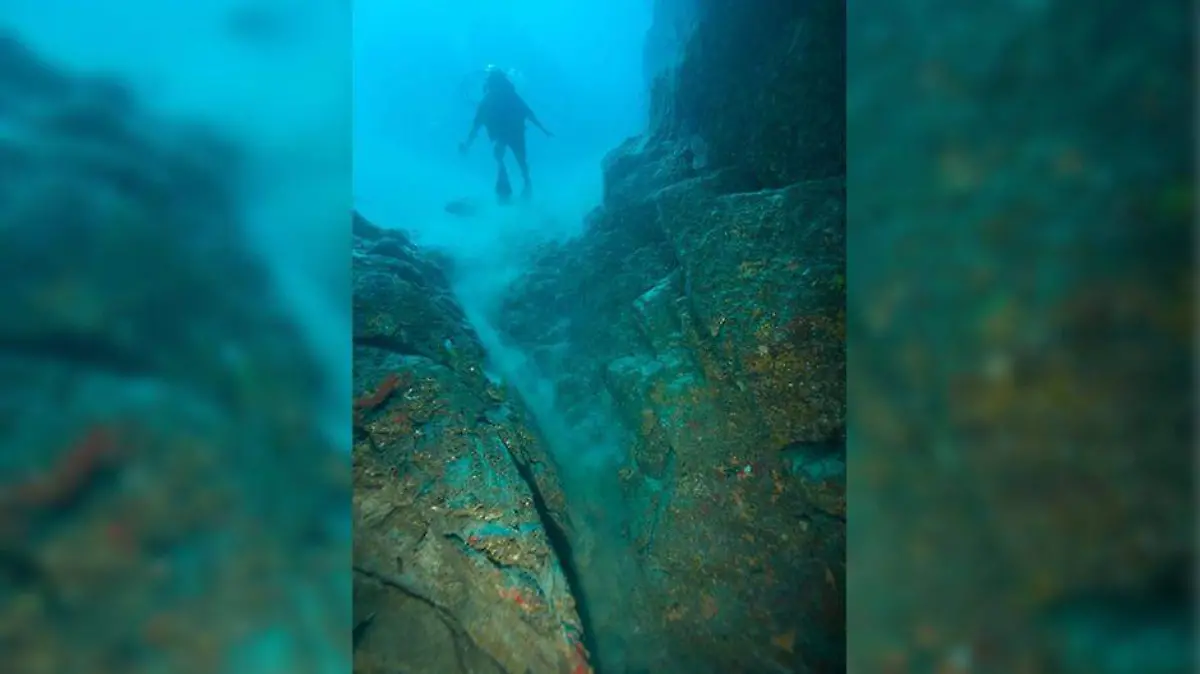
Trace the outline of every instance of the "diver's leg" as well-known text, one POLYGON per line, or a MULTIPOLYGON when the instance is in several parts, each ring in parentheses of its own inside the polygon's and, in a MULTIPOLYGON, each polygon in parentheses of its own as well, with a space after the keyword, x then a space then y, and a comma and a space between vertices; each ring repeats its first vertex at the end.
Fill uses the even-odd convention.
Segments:
POLYGON ((531 185, 529 171, 527 162, 525 134, 521 132, 510 146, 522 176, 523 184, 523 196, 529 197, 531 190, 531 185))
POLYGON ((505 200, 513 193, 504 162, 504 157, 507 146, 503 141, 498 140, 494 143, 493 154, 497 167, 497 177, 495 188, 497 194, 501 200, 505 200))

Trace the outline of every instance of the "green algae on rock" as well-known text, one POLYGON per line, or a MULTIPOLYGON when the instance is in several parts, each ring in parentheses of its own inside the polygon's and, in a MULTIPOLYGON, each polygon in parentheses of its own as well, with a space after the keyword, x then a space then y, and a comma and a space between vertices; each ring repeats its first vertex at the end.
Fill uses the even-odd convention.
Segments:
MULTIPOLYGON (((493 318, 556 384, 556 405, 575 428, 622 437, 626 459, 614 467, 628 511, 625 531, 643 577, 636 609, 595 629, 626 635, 626 666, 664 672, 835 671, 845 667, 845 313, 844 4, 771 2, 751 7, 715 1, 695 3, 695 24, 677 63, 655 66, 650 129, 613 150, 604 161, 604 200, 579 238, 546 249, 493 318)), ((662 0, 662 16, 678 21, 677 4, 662 0)), ((579 529, 595 525, 581 516, 579 529)))
POLYGON ((6 385, 0 427, 0 670, 31 673, 263 672, 261 654, 269 653, 298 674, 343 671, 351 658, 344 639, 346 523, 350 463, 319 427, 328 381, 248 238, 238 190, 242 156, 211 133, 151 113, 120 81, 67 73, 41 60, 13 36, 0 34, 0 305, 0 378, 6 385))
POLYGON ((570 525, 556 471, 519 402, 503 394, 485 375, 482 348, 452 297, 442 269, 412 247, 402 232, 378 229, 356 215, 353 303, 364 320, 356 321, 354 363, 356 423, 354 450, 354 601, 356 618, 365 625, 356 645, 355 672, 422 671, 569 672, 586 665, 582 622, 557 540, 570 525), (372 320, 387 316, 394 328, 382 332, 372 320))

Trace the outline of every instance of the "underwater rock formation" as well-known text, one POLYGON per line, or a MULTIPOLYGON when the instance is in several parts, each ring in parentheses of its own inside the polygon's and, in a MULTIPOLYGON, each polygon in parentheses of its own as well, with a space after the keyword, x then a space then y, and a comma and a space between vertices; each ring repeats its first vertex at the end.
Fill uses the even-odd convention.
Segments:
POLYGON ((399 671, 474 674, 583 673, 590 672, 566 544, 571 526, 556 471, 519 402, 485 374, 482 348, 453 298, 442 267, 417 251, 401 232, 379 229, 356 214, 353 265, 355 323, 354 370, 354 551, 355 672, 399 671))
POLYGON ((726 169, 727 190, 743 192, 783 187, 801 181, 845 176, 845 4, 840 2, 797 2, 793 0, 765 0, 750 6, 728 0, 657 0, 661 22, 672 24, 670 30, 652 26, 647 47, 661 42, 666 31, 683 44, 677 67, 650 72, 650 126, 645 134, 630 139, 606 159, 605 188, 610 198, 624 203, 696 174, 726 169), (677 36, 681 23, 693 29, 686 37, 677 36))
POLYGON ((0 381, 0 669, 9 672, 191 672, 341 672, 350 657, 344 642, 345 609, 345 504, 349 497, 348 462, 316 426, 327 382, 276 294, 269 276, 242 239, 236 152, 204 132, 151 117, 117 81, 71 76, 43 62, 13 37, 0 37, 0 381))
POLYGON ((558 408, 581 434, 621 436, 627 459, 612 468, 621 484, 628 513, 625 539, 635 550, 644 579, 638 590, 646 600, 638 612, 595 629, 639 635, 640 644, 621 656, 628 668, 659 672, 834 672, 844 668, 845 508, 845 315, 844 4, 771 2, 752 4, 701 0, 678 67, 663 71, 654 82, 651 126, 609 154, 604 166, 605 198, 580 238, 543 250, 495 318, 509 342, 528 353, 543 374, 555 380, 558 408))
POLYGON ((1192 672, 1195 667, 1195 487, 1195 194, 1194 90, 1180 84, 1194 77, 1194 7, 1188 3, 1050 2, 961 4, 919 1, 850 3, 852 72, 847 118, 853 131, 850 189, 855 211, 851 380, 855 443, 871 450, 851 454, 850 471, 865 478, 855 488, 853 596, 869 598, 854 610, 854 671, 970 669, 976 672, 1192 672))

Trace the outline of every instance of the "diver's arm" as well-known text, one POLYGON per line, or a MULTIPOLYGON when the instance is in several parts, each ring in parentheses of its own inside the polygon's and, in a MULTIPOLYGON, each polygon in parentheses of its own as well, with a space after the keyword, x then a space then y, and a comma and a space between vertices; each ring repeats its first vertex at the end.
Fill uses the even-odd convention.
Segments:
POLYGON ((522 101, 525 111, 526 119, 545 134, 545 135, 552 138, 554 134, 547 129, 538 119, 530 107, 522 101))
POLYGON ((482 103, 477 110, 467 138, 460 144, 460 151, 466 153, 477 136, 479 131, 483 124, 483 108, 482 103))
POLYGON ((531 112, 529 117, 529 121, 540 130, 548 137, 552 137, 555 135, 542 125, 542 123, 531 112))

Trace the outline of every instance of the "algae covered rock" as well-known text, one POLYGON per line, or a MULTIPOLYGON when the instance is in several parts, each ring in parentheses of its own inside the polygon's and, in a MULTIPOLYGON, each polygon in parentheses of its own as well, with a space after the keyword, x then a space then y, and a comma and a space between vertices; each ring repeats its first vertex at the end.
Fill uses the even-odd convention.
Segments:
MULTIPOLYGON (((652 121, 646 133, 615 148, 604 160, 604 201, 581 236, 547 251, 515 286, 494 319, 555 385, 556 407, 581 433, 596 427, 623 445, 624 460, 610 468, 619 484, 625 513, 620 538, 607 544, 632 548, 640 575, 631 614, 596 624, 597 632, 619 634, 638 647, 621 654, 626 666, 660 672, 835 671, 845 663, 845 174, 843 121, 844 6, 840 3, 733 3, 701 0, 692 7, 663 7, 662 20, 683 21, 690 27, 678 63, 660 68, 652 86, 652 121)), ((576 529, 604 528, 582 516, 576 529)), ((582 559, 579 573, 599 572, 582 559)))
POLYGON ((728 0, 655 0, 655 18, 647 37, 646 72, 649 83, 650 121, 646 131, 614 148, 604 160, 605 205, 627 205, 680 180, 717 173, 723 185, 718 191, 749 192, 783 187, 797 182, 845 176, 846 10, 845 2, 796 2, 792 0, 767 0, 750 6, 728 0))
POLYGON ((851 3, 853 73, 847 115, 854 133, 849 187, 855 207, 852 389, 855 444, 871 450, 851 452, 851 472, 875 477, 855 495, 853 594, 872 598, 851 657, 854 670, 875 671, 901 659, 949 664, 966 654, 978 670, 1185 672, 1195 668, 1194 574, 1194 201, 1194 91, 1180 84, 1194 76, 1194 7, 1188 3, 1050 2, 961 4, 921 1, 851 3), (930 550, 940 559, 936 572, 929 570, 930 550))
POLYGON ((354 264, 353 293, 354 341, 361 345, 369 344, 391 352, 423 356, 447 365, 461 357, 478 360, 480 356, 477 344, 465 329, 465 320, 459 307, 451 295, 441 268, 425 260, 402 235, 378 229, 355 214, 354 261, 367 258, 371 264, 354 264))
POLYGON ((367 322, 356 324, 354 357, 355 399, 354 589, 356 622, 355 671, 474 672, 587 672, 584 628, 577 609, 562 542, 571 526, 556 471, 519 403, 486 376, 479 342, 452 299, 442 269, 415 249, 401 232, 377 229, 360 218, 356 224, 355 309, 371 316, 387 316, 408 331, 405 339, 385 338, 367 322))
POLYGON ((685 185, 662 191, 657 199, 660 222, 684 263, 681 271, 689 315, 714 360, 710 377, 732 376, 737 387, 750 392, 773 445, 777 448, 800 439, 818 441, 833 435, 844 422, 845 388, 845 264, 845 192, 842 178, 793 184, 777 191, 706 198, 698 186, 685 185))
POLYGON ((345 606, 345 504, 349 497, 349 463, 318 427, 329 383, 244 234, 239 152, 209 132, 149 114, 119 81, 71 75, 43 61, 9 35, 0 37, 0 186, 0 377, 0 574, 0 670, 19 672, 260 672, 272 667, 313 674, 344 670, 350 655, 344 644, 345 606))

